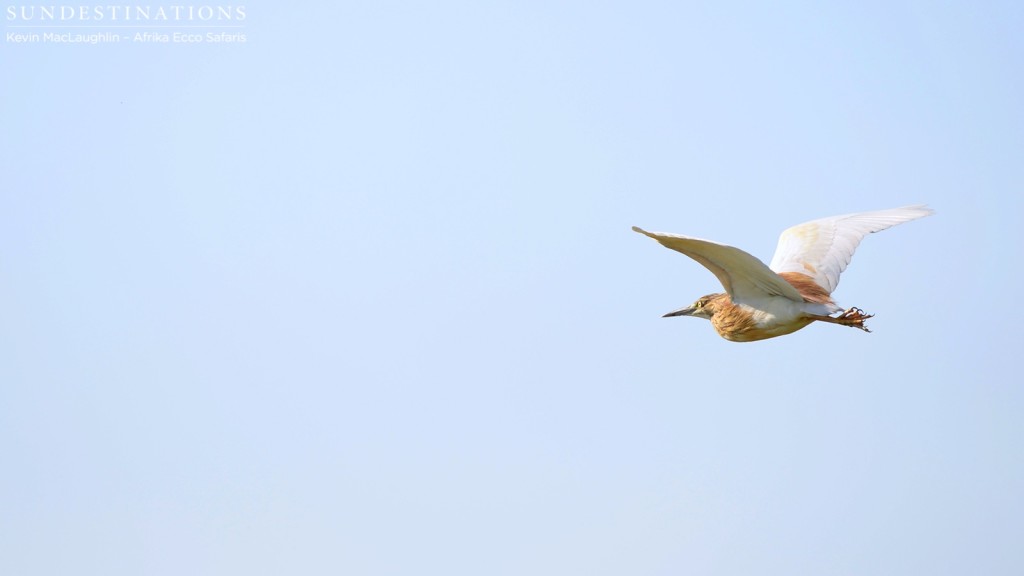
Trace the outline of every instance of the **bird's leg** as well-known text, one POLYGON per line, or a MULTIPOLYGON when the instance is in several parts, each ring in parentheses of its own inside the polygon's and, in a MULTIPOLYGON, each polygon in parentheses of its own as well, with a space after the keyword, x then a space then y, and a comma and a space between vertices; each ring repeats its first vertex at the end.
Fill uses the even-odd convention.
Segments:
POLYGON ((858 328, 866 332, 870 332, 864 322, 868 319, 873 317, 873 315, 865 314, 863 310, 853 307, 843 312, 839 315, 835 317, 827 316, 814 316, 815 321, 816 320, 858 328))
POLYGON ((842 325, 854 327, 870 332, 864 323, 864 321, 874 316, 870 314, 865 314, 863 310, 853 307, 834 318, 842 325))

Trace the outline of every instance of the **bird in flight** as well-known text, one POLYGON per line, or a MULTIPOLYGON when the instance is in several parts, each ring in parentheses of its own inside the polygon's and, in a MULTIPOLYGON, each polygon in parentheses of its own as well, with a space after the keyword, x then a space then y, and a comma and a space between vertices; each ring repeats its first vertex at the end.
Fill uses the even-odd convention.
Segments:
POLYGON ((730 341, 743 342, 762 340, 792 333, 816 321, 854 327, 869 332, 864 321, 872 317, 858 308, 841 309, 830 296, 864 236, 934 213, 923 205, 821 218, 791 227, 781 234, 773 259, 769 266, 743 250, 715 242, 681 235, 646 231, 634 225, 633 230, 654 239, 666 247, 685 254, 711 271, 721 283, 726 292, 705 295, 689 306, 667 313, 664 317, 689 316, 708 319, 720 336, 730 341))

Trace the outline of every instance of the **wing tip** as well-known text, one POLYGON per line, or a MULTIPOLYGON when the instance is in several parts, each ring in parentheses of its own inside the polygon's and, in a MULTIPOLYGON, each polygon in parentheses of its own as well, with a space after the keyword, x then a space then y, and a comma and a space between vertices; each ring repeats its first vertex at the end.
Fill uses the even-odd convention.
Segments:
POLYGON ((916 212, 920 214, 918 217, 923 217, 932 215, 936 213, 936 211, 923 202, 922 204, 918 204, 906 206, 896 209, 911 212, 916 212))

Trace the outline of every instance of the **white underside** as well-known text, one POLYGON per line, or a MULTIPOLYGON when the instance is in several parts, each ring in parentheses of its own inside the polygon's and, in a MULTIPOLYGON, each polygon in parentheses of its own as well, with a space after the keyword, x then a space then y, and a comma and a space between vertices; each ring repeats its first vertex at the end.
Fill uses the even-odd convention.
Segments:
POLYGON ((837 306, 794 301, 783 297, 768 297, 751 302, 733 302, 746 311, 750 312, 758 328, 768 330, 781 326, 790 326, 809 315, 825 316, 843 310, 837 306))

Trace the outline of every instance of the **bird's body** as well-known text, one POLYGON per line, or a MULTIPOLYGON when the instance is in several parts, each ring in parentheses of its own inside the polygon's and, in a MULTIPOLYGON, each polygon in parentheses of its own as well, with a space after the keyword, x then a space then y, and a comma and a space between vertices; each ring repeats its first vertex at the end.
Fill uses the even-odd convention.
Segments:
POLYGON ((864 321, 870 317, 857 308, 843 309, 832 300, 831 295, 861 239, 868 234, 911 220, 930 215, 933 211, 923 206, 908 207, 825 218, 794 226, 782 233, 770 267, 744 251, 726 245, 691 237, 633 229, 656 240, 665 246, 689 256, 710 270, 721 282, 727 292, 710 294, 699 299, 692 305, 669 313, 664 316, 691 316, 709 319, 718 333, 725 339, 742 342, 761 340, 792 333, 816 321, 847 325, 867 331, 864 321))

